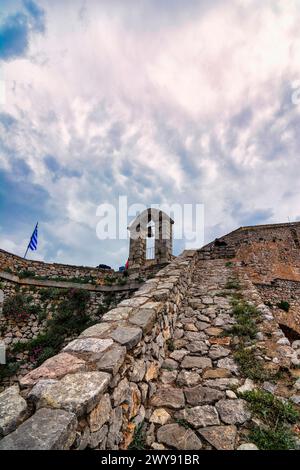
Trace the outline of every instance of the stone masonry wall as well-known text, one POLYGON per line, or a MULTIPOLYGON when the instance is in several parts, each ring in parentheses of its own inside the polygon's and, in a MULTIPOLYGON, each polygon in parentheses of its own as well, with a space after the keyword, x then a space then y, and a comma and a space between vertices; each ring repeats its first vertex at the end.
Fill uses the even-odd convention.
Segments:
POLYGON ((211 243, 199 250, 199 254, 203 259, 232 258, 241 261, 251 280, 255 282, 269 282, 276 278, 282 278, 292 280, 300 281, 300 222, 296 223, 243 227, 211 243))
MULTIPOLYGON (((141 285, 135 282, 128 282, 124 285, 102 286, 97 286, 86 284, 48 281, 20 280, 9 274, 0 274, 0 341, 5 344, 7 356, 11 356, 10 352, 13 346, 19 343, 25 343, 34 339, 47 331, 47 322, 52 316, 59 302, 64 299, 64 294, 71 289, 81 289, 89 292, 89 299, 86 306, 85 311, 91 322, 95 322, 100 320, 104 312, 118 304, 122 300, 128 299, 132 294, 141 285), (20 293, 26 305, 37 308, 32 312, 23 319, 16 320, 2 314, 3 303, 8 299, 12 299, 20 293), (31 285, 34 283, 43 285, 31 285)), ((0 380, 0 389, 10 384, 14 383, 23 375, 29 372, 34 366, 34 362, 29 354, 25 352, 20 352, 13 355, 16 359, 20 366, 16 374, 11 375, 0 380)), ((73 338, 73 336, 69 336, 69 340, 73 338)))
POLYGON ((281 279, 276 279, 269 284, 255 284, 264 302, 268 304, 272 310, 274 315, 279 323, 288 327, 295 331, 300 335, 300 282, 281 279), (286 312, 277 306, 282 302, 289 302, 289 310, 286 312))
POLYGON ((119 275, 112 270, 107 270, 99 269, 94 267, 76 266, 54 263, 44 263, 46 262, 28 260, 0 249, 0 271, 7 271, 18 274, 23 271, 32 271, 38 276, 48 277, 48 279, 60 277, 68 278, 89 277, 95 280, 100 279, 109 274, 119 275))
POLYGON ((0 443, 0 449, 83 449, 87 448, 106 449, 128 448, 136 428, 144 419, 146 401, 155 391, 155 381, 165 357, 168 342, 172 337, 179 309, 188 289, 196 260, 195 253, 187 252, 180 256, 150 279, 129 299, 121 302, 118 307, 104 314, 101 322, 85 330, 77 339, 66 345, 62 352, 49 359, 38 368, 32 371, 20 380, 21 393, 17 385, 6 389, 0 396, 0 404, 2 411, 0 422, 0 435, 5 436, 0 443))

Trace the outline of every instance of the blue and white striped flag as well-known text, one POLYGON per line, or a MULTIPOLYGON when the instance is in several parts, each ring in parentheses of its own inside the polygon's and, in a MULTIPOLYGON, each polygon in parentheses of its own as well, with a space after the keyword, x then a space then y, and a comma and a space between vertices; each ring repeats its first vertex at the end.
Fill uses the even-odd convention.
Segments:
POLYGON ((37 249, 38 239, 38 223, 37 223, 33 233, 30 240, 28 247, 33 251, 35 251, 37 249))
POLYGON ((34 251, 37 249, 38 241, 38 223, 37 223, 34 230, 29 243, 25 254, 24 257, 25 258, 29 249, 33 251, 34 251))

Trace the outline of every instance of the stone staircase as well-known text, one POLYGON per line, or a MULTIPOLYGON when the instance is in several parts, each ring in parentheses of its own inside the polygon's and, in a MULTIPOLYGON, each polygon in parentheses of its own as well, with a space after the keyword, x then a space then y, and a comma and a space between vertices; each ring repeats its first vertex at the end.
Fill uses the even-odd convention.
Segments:
MULTIPOLYGON (((178 316, 173 340, 161 369, 156 389, 147 404, 146 415, 148 422, 146 443, 148 447, 159 450, 174 448, 183 450, 202 449, 232 450, 237 449, 258 449, 247 437, 255 417, 251 415, 248 404, 241 396, 242 392, 260 388, 274 391, 278 387, 278 394, 285 397, 295 394, 295 389, 288 390, 266 381, 258 384, 243 375, 234 359, 234 352, 239 339, 227 333, 236 322, 232 314, 232 296, 236 295, 238 291, 229 288, 228 280, 238 277, 240 285, 239 294, 258 306, 262 316, 257 337, 260 341, 256 342, 258 356, 262 348, 268 346, 268 350, 274 352, 273 357, 263 356, 257 359, 276 368, 278 363, 282 364, 293 354, 277 325, 266 306, 258 304, 260 300, 254 287, 232 263, 221 259, 199 260, 188 293, 178 316)), ((297 404, 297 394, 293 399, 297 404)))

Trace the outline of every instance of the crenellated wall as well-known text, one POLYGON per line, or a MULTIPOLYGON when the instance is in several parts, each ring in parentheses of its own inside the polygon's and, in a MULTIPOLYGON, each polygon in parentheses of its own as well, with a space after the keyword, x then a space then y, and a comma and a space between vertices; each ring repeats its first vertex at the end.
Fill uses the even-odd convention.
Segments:
POLYGON ((172 337, 178 310, 187 292, 197 257, 195 253, 187 252, 182 255, 160 271, 153 279, 149 279, 130 299, 123 301, 103 316, 101 322, 84 331, 78 338, 66 345, 62 352, 49 359, 38 368, 32 371, 20 380, 21 394, 16 386, 7 389, 2 397, 2 410, 7 397, 7 418, 0 432, 5 436, 0 443, 0 449, 82 449, 86 448, 111 449, 127 448, 133 437, 134 431, 144 418, 146 401, 155 391, 155 381, 165 356, 169 341, 172 337))

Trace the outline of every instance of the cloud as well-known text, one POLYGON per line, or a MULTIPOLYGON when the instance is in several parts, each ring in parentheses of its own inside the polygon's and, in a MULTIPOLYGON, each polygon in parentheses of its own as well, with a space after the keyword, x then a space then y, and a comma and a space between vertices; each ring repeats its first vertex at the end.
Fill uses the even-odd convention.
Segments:
MULTIPOLYGON (((241 225, 287 221, 287 216, 293 221, 299 214, 298 174, 300 139, 300 108, 292 103, 292 82, 300 77, 300 43, 298 27, 300 13, 297 0, 250 1, 236 0, 218 2, 198 1, 82 1, 67 2, 43 0, 37 10, 28 2, 23 3, 22 15, 26 16, 27 33, 21 36, 27 40, 23 53, 10 55, 5 70, 7 101, 0 115, 0 170, 3 188, 1 194, 6 208, 0 221, 0 242, 11 239, 18 246, 39 218, 44 242, 42 256, 48 260, 97 265, 101 262, 117 266, 123 263, 128 249, 128 241, 98 240, 96 236, 97 208, 100 203, 117 204, 119 195, 127 195, 129 203, 205 203, 206 242, 241 225), (24 60, 25 53, 31 60, 24 60)), ((183 249, 183 241, 174 241, 176 255, 183 249)), ((10 11, 7 18, 22 14, 10 11)), ((12 34, 12 45, 19 37, 12 34)))
POLYGON ((45 12, 32 0, 24 0, 23 5, 25 8, 25 12, 19 12, 8 15, 0 26, 0 59, 7 61, 25 55, 28 51, 31 33, 36 32, 43 33, 45 30, 45 12))

